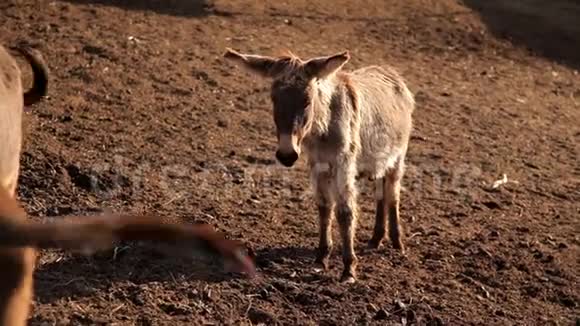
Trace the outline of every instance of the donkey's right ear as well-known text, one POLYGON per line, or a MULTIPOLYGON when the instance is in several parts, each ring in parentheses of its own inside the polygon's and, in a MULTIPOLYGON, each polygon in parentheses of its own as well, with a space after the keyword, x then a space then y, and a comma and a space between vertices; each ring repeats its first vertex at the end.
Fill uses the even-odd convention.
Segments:
POLYGON ((260 55, 243 54, 229 48, 226 48, 226 51, 223 56, 226 59, 232 61, 246 70, 253 73, 256 73, 264 77, 274 77, 282 68, 283 63, 279 59, 260 55))

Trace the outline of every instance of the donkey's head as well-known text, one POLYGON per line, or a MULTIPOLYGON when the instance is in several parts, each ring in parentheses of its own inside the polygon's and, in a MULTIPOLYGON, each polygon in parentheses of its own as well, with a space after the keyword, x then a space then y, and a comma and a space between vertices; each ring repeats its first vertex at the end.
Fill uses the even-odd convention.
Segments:
POLYGON ((276 152, 276 157, 284 166, 291 167, 298 160, 302 141, 312 129, 313 121, 313 111, 315 107, 311 104, 316 100, 315 80, 327 78, 338 71, 349 59, 349 53, 345 51, 334 55, 314 58, 304 61, 291 54, 280 57, 272 57, 240 53, 228 48, 223 57, 235 62, 247 70, 273 80, 271 91, 271 97, 273 104, 273 115, 277 133, 278 143, 278 148, 276 152))

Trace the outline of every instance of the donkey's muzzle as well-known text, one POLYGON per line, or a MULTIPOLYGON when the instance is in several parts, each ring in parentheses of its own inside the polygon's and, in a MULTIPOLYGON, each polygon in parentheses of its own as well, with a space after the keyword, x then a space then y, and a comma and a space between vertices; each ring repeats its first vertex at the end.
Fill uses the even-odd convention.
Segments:
POLYGON ((288 153, 279 151, 276 151, 276 157, 279 162, 283 165, 287 167, 292 167, 299 157, 298 153, 294 151, 292 151, 288 153))

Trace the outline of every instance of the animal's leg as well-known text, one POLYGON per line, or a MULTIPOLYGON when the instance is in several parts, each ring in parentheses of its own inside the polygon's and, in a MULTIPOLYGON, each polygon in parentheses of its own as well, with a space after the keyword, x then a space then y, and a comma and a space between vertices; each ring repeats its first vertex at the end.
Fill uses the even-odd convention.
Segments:
POLYGON ((379 248, 386 234, 387 224, 388 209, 386 195, 386 187, 387 179, 388 178, 384 177, 376 180, 376 200, 375 223, 372 237, 368 244, 368 248, 374 249, 379 248))
POLYGON ((3 296, 0 300, 0 325, 7 326, 26 326, 29 314, 32 307, 31 303, 33 298, 33 276, 35 256, 35 252, 33 248, 22 248, 4 248, 0 249, 0 258, 3 268, 3 283, 0 287, 3 296))
POLYGON ((320 166, 313 166, 311 172, 312 176, 311 176, 314 188, 315 198, 317 203, 319 222, 319 240, 318 251, 316 257, 315 264, 321 266, 324 270, 328 270, 328 260, 331 253, 333 245, 332 236, 332 232, 333 211, 335 204, 335 202, 331 192, 332 178, 329 169, 321 169, 320 166))
POLYGON ((354 241, 356 228, 358 208, 356 203, 357 197, 355 185, 355 178, 354 167, 348 166, 337 171, 337 192, 336 215, 340 228, 340 232, 342 240, 342 253, 344 269, 341 278, 341 282, 352 283, 356 281, 356 268, 358 260, 354 250, 354 241))
POLYGON ((16 200, 17 194, 17 189, 19 176, 19 172, 20 168, 18 163, 12 166, 11 174, 0 181, 0 186, 3 192, 2 196, 7 196, 16 200))
POLYGON ((14 178, 13 182, 9 185, 9 191, 10 195, 12 198, 16 198, 17 196, 18 178, 18 171, 17 169, 17 174, 14 178))
MULTIPOLYGON (((0 248, 0 260, 4 268, 5 285, 0 286, 0 291, 4 297, 0 299, 0 325, 26 326, 31 307, 31 304, 34 293, 33 286, 34 288, 33 280, 36 258, 36 252, 34 248, 30 247, 19 247, 15 248, 0 248)), ((7 214, 6 210, 10 211, 9 202, 16 202, 16 192, 18 181, 18 175, 19 167, 17 166, 13 173, 7 186, 0 185, 0 194, 2 209, 1 215, 7 214)), ((13 216, 2 216, 3 219, 20 218, 26 218, 23 210, 22 212, 9 212, 16 214, 13 216)))
POLYGON ((404 172, 404 163, 401 159, 393 170, 387 172, 385 179, 384 196, 385 206, 388 211, 389 223, 389 236, 392 244, 395 249, 399 249, 403 253, 405 249, 403 243, 403 233, 400 221, 399 209, 400 203, 400 196, 401 182, 404 172))

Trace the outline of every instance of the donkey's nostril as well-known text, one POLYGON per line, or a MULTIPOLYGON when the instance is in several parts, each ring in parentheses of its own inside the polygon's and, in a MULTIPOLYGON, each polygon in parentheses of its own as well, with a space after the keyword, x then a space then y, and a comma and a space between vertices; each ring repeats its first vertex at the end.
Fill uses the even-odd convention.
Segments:
POLYGON ((287 167, 290 167, 294 165, 294 164, 298 159, 298 155, 299 154, 294 151, 293 151, 289 153, 285 153, 278 151, 276 153, 276 157, 280 163, 287 167))

